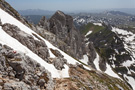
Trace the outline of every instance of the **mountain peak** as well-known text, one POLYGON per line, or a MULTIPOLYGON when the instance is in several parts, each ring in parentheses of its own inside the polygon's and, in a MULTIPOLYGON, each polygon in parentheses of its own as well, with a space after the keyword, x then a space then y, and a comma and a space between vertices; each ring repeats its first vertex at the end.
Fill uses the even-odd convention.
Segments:
POLYGON ((57 10, 55 14, 58 14, 62 16, 66 16, 65 15, 62 11, 58 10, 58 12, 57 10))

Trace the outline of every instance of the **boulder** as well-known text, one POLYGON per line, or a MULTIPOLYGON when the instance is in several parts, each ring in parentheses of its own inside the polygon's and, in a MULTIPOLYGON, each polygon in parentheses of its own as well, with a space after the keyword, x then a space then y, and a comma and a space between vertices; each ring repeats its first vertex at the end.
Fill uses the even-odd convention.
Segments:
POLYGON ((53 58, 53 65, 54 65, 56 69, 61 70, 64 68, 64 64, 68 63, 67 62, 67 60, 63 58, 53 58))
POLYGON ((65 57, 57 50, 53 50, 52 48, 50 49, 53 54, 57 57, 61 58, 65 57))
POLYGON ((39 86, 42 87, 44 86, 45 82, 45 80, 44 79, 40 79, 38 82, 39 86))

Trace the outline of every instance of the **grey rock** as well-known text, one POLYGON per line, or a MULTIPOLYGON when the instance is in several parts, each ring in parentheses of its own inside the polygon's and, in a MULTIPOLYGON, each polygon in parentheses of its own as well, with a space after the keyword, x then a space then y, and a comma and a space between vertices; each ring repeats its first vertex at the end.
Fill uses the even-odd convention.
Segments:
POLYGON ((1 53, 0 55, 0 71, 5 71, 6 65, 5 58, 1 53))
POLYGON ((49 55, 48 50, 46 47, 39 47, 38 50, 39 50, 38 55, 44 59, 47 59, 49 55))
POLYGON ((38 83, 42 88, 44 86, 45 82, 45 80, 44 79, 40 79, 38 82, 38 83))
POLYGON ((7 57, 10 58, 14 58, 15 54, 13 51, 14 50, 11 50, 5 53, 6 58, 7 57))
POLYGON ((4 86, 4 90, 31 90, 30 86, 25 84, 26 83, 20 82, 13 82, 11 83, 5 83, 4 86))
POLYGON ((57 50, 50 49, 53 54, 57 57, 59 58, 63 58, 64 56, 57 50))
POLYGON ((4 86, 4 90, 13 90, 11 86, 12 85, 7 85, 7 83, 5 83, 4 86))
POLYGON ((54 65, 56 69, 61 70, 64 68, 64 64, 68 63, 67 62, 67 60, 63 58, 54 58, 53 61, 53 65, 54 65))
POLYGON ((9 75, 11 77, 15 77, 15 74, 12 72, 10 72, 9 75))
POLYGON ((6 45, 4 45, 2 46, 8 50, 6 51, 13 50, 12 48, 6 45))
POLYGON ((2 86, 0 86, 0 90, 2 90, 2 86))
POLYGON ((1 78, 0 80, 0 85, 4 84, 3 83, 3 80, 1 78))
POLYGON ((43 16, 40 21, 38 25, 38 26, 43 28, 47 30, 49 30, 50 29, 49 24, 50 24, 48 20, 47 20, 45 16, 43 16))
POLYGON ((33 86, 32 89, 33 90, 40 90, 37 86, 33 86))
POLYGON ((106 61, 104 59, 100 58, 99 62, 99 66, 102 71, 105 71, 107 67, 106 66, 106 61))
POLYGON ((88 63, 92 68, 95 68, 95 66, 93 62, 95 60, 96 56, 96 52, 94 47, 91 41, 88 45, 86 45, 85 49, 86 47, 86 52, 89 60, 88 63))

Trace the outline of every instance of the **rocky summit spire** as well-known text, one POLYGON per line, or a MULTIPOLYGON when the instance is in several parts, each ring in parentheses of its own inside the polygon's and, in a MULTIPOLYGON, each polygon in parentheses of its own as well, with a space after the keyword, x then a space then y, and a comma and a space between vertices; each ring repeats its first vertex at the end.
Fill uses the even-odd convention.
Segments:
POLYGON ((57 38, 61 40, 65 43, 66 43, 66 46, 63 47, 66 47, 61 50, 63 50, 69 54, 70 55, 77 58, 80 57, 82 57, 83 53, 82 55, 82 42, 83 42, 81 38, 81 36, 79 32, 75 27, 73 22, 73 18, 69 15, 64 14, 63 12, 58 10, 49 20, 50 24, 50 32, 51 32, 57 36, 57 38))

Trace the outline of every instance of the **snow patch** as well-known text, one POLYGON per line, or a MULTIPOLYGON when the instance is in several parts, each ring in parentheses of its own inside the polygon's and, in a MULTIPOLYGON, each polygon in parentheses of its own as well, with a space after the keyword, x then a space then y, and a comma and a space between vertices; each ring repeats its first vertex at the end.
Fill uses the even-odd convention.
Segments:
POLYGON ((106 69, 105 73, 113 77, 114 77, 118 78, 122 80, 112 69, 113 68, 109 67, 111 66, 106 63, 106 65, 107 69, 106 69))
POLYGON ((88 31, 86 35, 85 36, 85 37, 91 34, 92 33, 91 29, 90 31, 88 31))
POLYGON ((134 61, 127 60, 125 63, 124 61, 122 65, 126 67, 130 67, 134 62, 134 61))
POLYGON ((133 90, 135 90, 135 82, 134 78, 131 77, 124 74, 124 78, 127 79, 128 79, 128 83, 132 86, 133 90))
POLYGON ((66 65, 64 65, 64 68, 66 68, 61 70, 63 71, 58 70, 58 71, 60 75, 60 77, 68 78, 69 76, 69 72, 68 74, 69 67, 66 65))
POLYGON ((88 65, 88 60, 89 60, 87 55, 83 55, 83 59, 79 60, 82 62, 87 65, 88 65))
POLYGON ((119 89, 120 90, 124 90, 120 85, 116 84, 116 85, 119 89))
MULTIPOLYGON (((87 65, 88 65, 88 63, 89 59, 87 55, 83 55, 83 59, 80 59, 81 62, 87 65)), ((83 65, 84 68, 88 70, 92 70, 90 69, 91 67, 83 65)))
POLYGON ((114 49, 117 54, 119 54, 118 50, 116 49, 114 49))
POLYGON ((97 70, 100 71, 101 71, 99 67, 99 61, 100 59, 98 54, 96 52, 96 57, 94 61, 94 64, 97 70))
POLYGON ((80 21, 80 23, 84 23, 86 21, 82 18, 78 20, 78 24, 80 21))
POLYGON ((95 25, 102 26, 102 23, 92 23, 95 25))

